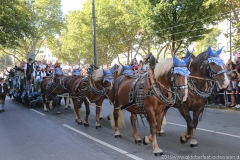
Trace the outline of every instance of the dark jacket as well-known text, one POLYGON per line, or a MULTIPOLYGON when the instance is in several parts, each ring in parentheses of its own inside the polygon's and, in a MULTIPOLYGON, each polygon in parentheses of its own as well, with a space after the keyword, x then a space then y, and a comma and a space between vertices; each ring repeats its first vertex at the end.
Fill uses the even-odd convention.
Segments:
POLYGON ((8 85, 5 83, 3 83, 3 88, 4 92, 2 94, 2 84, 0 84, 0 95, 4 94, 8 94, 9 92, 8 85))

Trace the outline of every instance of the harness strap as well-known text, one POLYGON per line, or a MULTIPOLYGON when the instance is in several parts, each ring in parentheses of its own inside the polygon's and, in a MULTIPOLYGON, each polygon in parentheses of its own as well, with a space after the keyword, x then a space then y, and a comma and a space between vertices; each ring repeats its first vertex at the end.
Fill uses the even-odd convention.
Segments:
POLYGON ((216 80, 205 78, 194 76, 189 75, 189 78, 199 79, 200 80, 210 81, 214 81, 216 80))

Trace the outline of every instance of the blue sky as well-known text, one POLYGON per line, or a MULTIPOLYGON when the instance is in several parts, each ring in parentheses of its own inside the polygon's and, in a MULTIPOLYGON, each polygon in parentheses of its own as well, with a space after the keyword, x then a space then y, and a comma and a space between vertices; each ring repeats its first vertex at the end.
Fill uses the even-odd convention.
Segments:
POLYGON ((83 5, 83 3, 87 0, 62 0, 62 9, 64 14, 66 14, 71 10, 77 10, 82 9, 83 5))

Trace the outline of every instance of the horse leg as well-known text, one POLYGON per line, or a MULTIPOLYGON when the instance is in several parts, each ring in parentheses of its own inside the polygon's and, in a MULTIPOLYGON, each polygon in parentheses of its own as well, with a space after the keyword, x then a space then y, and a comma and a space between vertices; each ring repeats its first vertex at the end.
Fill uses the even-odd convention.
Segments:
POLYGON ((60 107, 61 103, 62 97, 58 97, 58 104, 60 107))
MULTIPOLYGON (((61 114, 60 109, 60 103, 58 103, 57 115, 60 114, 61 114)), ((60 99, 60 97, 58 98, 60 99)), ((62 99, 62 98, 61 97, 61 99, 62 99)), ((60 101, 61 101, 62 100, 60 100, 60 101)))
POLYGON ((44 93, 42 93, 42 102, 44 106, 44 112, 47 112, 48 110, 46 104, 46 97, 44 93))
POLYGON ((101 108, 103 106, 100 106, 96 105, 96 129, 101 128, 100 120, 99 120, 101 108))
POLYGON ((156 115, 156 117, 155 116, 155 114, 153 110, 149 110, 147 111, 146 109, 147 114, 147 118, 150 126, 151 135, 149 137, 147 136, 143 139, 143 143, 146 144, 150 143, 152 140, 152 145, 154 150, 153 151, 154 155, 157 156, 162 156, 163 154, 162 150, 159 147, 157 142, 156 133, 157 133, 156 128, 156 123, 155 119, 157 117, 159 117, 160 125, 161 125, 164 115, 165 112, 163 110, 163 112, 156 115))
POLYGON ((50 96, 50 100, 49 105, 50 110, 53 110, 53 101, 54 97, 52 96, 50 96))
POLYGON ((78 105, 77 98, 73 98, 72 102, 73 101, 74 111, 76 122, 79 124, 77 125, 82 125, 82 122, 80 116, 80 107, 78 105))
POLYGON ((71 108, 71 104, 72 98, 71 100, 70 95, 69 93, 67 98, 68 100, 67 104, 68 102, 68 108, 71 108))
POLYGON ((69 109, 68 108, 69 102, 69 97, 64 97, 65 106, 65 110, 69 109))
POLYGON ((87 127, 89 126, 88 117, 90 113, 90 111, 89 102, 85 99, 84 98, 84 103, 86 111, 86 115, 84 119, 84 126, 87 127))
POLYGON ((113 116, 112 116, 110 120, 111 120, 111 124, 113 128, 114 127, 115 132, 114 136, 116 137, 114 138, 121 138, 121 134, 119 130, 118 117, 120 120, 119 113, 119 109, 112 108, 115 110, 113 111, 112 112, 113 116))
POLYGON ((102 107, 101 105, 100 111, 99 120, 103 120, 102 111, 102 107))
POLYGON ((191 131, 194 125, 193 126, 193 122, 190 114, 189 111, 186 106, 182 106, 178 108, 178 109, 180 113, 184 118, 187 124, 187 129, 180 137, 180 141, 183 145, 185 143, 190 139, 191 135, 191 131))
POLYGON ((136 113, 131 113, 131 118, 130 116, 131 123, 133 130, 133 134, 135 141, 136 145, 138 143, 142 143, 142 141, 138 134, 136 125, 137 115, 136 113))
POLYGON ((164 136, 165 135, 164 132, 163 128, 165 127, 167 121, 166 120, 166 113, 165 111, 163 119, 161 124, 162 124, 160 127, 160 117, 158 116, 156 116, 156 124, 157 122, 156 127, 158 136, 164 136))
POLYGON ((193 119, 194 127, 191 132, 191 136, 190 147, 195 148, 199 147, 198 146, 198 143, 196 139, 196 128, 198 124, 199 116, 203 111, 204 108, 203 107, 197 110, 198 111, 193 112, 193 119))
POLYGON ((69 105, 70 103, 69 107, 70 109, 72 105, 73 107, 73 102, 72 97, 71 99, 69 95, 69 105))

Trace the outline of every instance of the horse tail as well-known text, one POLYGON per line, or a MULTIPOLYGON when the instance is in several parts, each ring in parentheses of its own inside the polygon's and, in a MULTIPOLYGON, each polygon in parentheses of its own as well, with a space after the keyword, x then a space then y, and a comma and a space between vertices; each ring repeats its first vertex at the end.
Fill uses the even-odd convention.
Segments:
MULTIPOLYGON (((124 116, 124 110, 119 109, 118 112, 119 113, 118 120, 118 127, 120 128, 124 128, 125 127, 124 116)), ((110 117, 110 121, 112 128, 115 128, 114 111, 114 106, 112 106, 111 109, 110 117)))
POLYGON ((119 114, 118 121, 118 125, 120 128, 124 128, 125 126, 124 118, 124 114, 125 110, 123 110, 119 109, 119 114))

